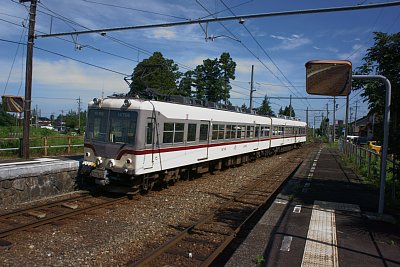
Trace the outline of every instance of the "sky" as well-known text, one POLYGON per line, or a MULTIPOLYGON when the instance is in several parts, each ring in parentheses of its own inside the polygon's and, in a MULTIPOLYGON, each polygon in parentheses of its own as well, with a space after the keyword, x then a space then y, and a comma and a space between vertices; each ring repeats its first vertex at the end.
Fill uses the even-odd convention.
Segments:
MULTIPOLYGON (((236 105, 249 104, 251 66, 254 65, 254 107, 259 106, 266 93, 270 98, 272 109, 277 113, 280 107, 289 106, 289 100, 276 98, 293 96, 292 105, 298 118, 306 120, 306 109, 313 110, 309 112, 309 122, 319 124, 322 112, 326 116, 327 105, 331 119, 333 111, 333 99, 295 99, 295 97, 313 97, 305 92, 305 63, 310 60, 321 59, 333 59, 350 60, 355 68, 361 65, 368 48, 374 44, 373 33, 378 31, 392 34, 400 31, 400 6, 367 10, 247 19, 241 24, 239 20, 240 15, 382 3, 386 1, 348 0, 344 1, 290 0, 273 1, 259 0, 153 0, 139 1, 117 0, 113 1, 97 0, 40 0, 37 10, 36 23, 36 34, 65 32, 181 21, 193 19, 232 16, 238 16, 238 20, 171 27, 109 32, 103 36, 99 34, 71 35, 60 37, 36 37, 33 58, 32 108, 37 108, 42 116, 57 115, 71 110, 78 111, 78 97, 83 110, 87 108, 87 103, 94 98, 119 93, 126 93, 130 90, 123 78, 132 74, 137 63, 158 51, 179 65, 179 70, 183 72, 194 68, 208 58, 217 58, 224 52, 228 52, 237 64, 235 78, 232 82, 231 102, 236 105), (214 35, 214 41, 205 39, 214 35)), ((24 95, 25 81, 26 46, 17 43, 27 43, 27 32, 29 3, 21 4, 16 0, 0 0, 0 88, 2 95, 24 95)), ((368 113, 368 104, 361 99, 360 90, 351 93, 350 100, 352 119, 362 117, 368 113)), ((336 119, 345 119, 345 100, 341 98, 336 101, 338 105, 336 119)))

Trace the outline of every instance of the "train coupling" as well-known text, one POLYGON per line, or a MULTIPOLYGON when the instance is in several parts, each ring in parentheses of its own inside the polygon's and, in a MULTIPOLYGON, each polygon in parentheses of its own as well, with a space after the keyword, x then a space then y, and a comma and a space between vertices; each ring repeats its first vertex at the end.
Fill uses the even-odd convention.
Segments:
POLYGON ((108 177, 108 171, 104 169, 95 169, 91 171, 90 176, 94 178, 95 178, 95 183, 99 185, 104 186, 110 183, 110 181, 108 177))

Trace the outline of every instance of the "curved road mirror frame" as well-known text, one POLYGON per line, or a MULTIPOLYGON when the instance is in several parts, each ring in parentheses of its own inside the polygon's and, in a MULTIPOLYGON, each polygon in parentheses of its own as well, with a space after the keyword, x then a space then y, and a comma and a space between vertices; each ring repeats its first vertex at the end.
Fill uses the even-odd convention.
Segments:
POLYGON ((306 71, 306 90, 308 94, 320 95, 335 96, 348 96, 351 90, 352 70, 352 62, 345 60, 313 60, 305 63, 306 71))

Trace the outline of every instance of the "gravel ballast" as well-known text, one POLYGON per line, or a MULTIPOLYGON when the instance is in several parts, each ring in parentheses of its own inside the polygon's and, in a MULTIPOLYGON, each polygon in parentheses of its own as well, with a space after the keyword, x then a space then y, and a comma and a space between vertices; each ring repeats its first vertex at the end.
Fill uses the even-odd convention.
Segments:
POLYGON ((289 161, 294 157, 306 157, 305 148, 266 158, 261 158, 254 162, 212 174, 206 174, 192 181, 183 181, 161 191, 154 191, 142 196, 105 208, 64 220, 60 224, 42 226, 34 230, 18 233, 4 238, 13 244, 7 247, 0 247, 0 265, 5 266, 125 266, 128 261, 139 259, 177 234, 182 227, 187 226, 214 209, 222 202, 231 197, 243 187, 252 182, 256 176, 268 173, 278 161, 289 161))

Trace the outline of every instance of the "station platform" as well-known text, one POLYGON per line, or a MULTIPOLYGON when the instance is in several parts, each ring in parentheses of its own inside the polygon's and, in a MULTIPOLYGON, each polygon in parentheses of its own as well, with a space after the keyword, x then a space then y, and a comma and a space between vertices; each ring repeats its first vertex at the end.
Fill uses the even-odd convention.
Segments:
POLYGON ((232 254, 229 260, 225 265, 230 267, 237 266, 400 266, 400 224, 396 216, 377 214, 379 194, 377 189, 365 184, 362 180, 349 169, 344 167, 340 162, 340 156, 338 151, 320 146, 301 166, 260 220, 232 254))

